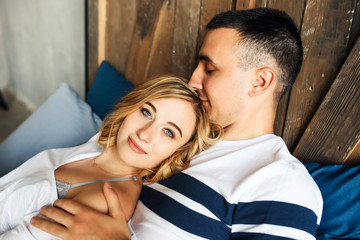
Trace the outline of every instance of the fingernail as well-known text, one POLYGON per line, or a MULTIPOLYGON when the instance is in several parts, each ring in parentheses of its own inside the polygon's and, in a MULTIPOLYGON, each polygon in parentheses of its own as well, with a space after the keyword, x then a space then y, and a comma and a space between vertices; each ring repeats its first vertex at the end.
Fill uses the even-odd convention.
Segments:
POLYGON ((30 223, 33 224, 37 221, 36 220, 33 216, 33 218, 31 218, 30 223))
POLYGON ((112 186, 109 182, 105 182, 107 188, 111 189, 112 187, 112 186))

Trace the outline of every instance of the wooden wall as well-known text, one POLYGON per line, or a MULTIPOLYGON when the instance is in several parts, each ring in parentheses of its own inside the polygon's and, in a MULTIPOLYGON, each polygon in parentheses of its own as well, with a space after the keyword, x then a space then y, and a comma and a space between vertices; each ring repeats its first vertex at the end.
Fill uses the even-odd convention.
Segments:
POLYGON ((87 69, 88 87, 92 83, 101 60, 107 60, 131 82, 136 85, 159 74, 172 73, 189 78, 197 63, 196 56, 204 36, 206 23, 217 13, 228 10, 261 7, 273 8, 285 11, 293 18, 301 33, 304 47, 304 60, 301 72, 296 81, 291 92, 282 98, 279 106, 275 127, 276 134, 283 137, 291 152, 302 161, 312 161, 326 163, 340 163, 360 164, 360 39, 360 0, 88 0, 87 5, 87 69))

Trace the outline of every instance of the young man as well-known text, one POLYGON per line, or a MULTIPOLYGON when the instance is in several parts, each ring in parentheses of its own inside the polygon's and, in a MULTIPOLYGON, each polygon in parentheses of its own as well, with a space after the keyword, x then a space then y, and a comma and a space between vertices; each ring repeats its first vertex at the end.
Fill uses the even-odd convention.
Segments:
MULTIPOLYGON (((315 239, 322 212, 322 200, 320 191, 302 164, 289 153, 282 139, 272 134, 278 100, 284 92, 291 87, 300 69, 303 55, 300 36, 293 22, 284 12, 268 9, 253 9, 242 11, 231 11, 220 14, 213 18, 207 26, 208 31, 199 53, 199 63, 189 82, 196 89, 209 115, 224 127, 225 133, 223 141, 193 158, 189 168, 167 180, 156 184, 143 187, 138 205, 129 226, 133 239, 315 239)), ((95 239, 129 239, 129 233, 121 212, 121 208, 108 187, 104 189, 111 213, 107 216, 99 214, 71 201, 56 201, 55 206, 61 209, 43 207, 42 214, 55 220, 65 227, 36 218, 34 225, 64 239, 79 239, 81 235, 95 239)))

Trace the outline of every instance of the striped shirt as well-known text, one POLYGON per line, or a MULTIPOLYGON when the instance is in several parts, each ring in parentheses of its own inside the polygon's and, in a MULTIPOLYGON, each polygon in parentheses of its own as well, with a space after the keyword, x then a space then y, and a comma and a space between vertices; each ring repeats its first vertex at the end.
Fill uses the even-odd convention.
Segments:
POLYGON ((143 187, 139 202, 129 225, 133 235, 132 239, 315 239, 317 228, 320 222, 322 210, 322 198, 319 189, 303 165, 289 153, 282 139, 273 135, 266 135, 257 138, 243 141, 223 141, 194 157, 189 168, 165 181, 143 187))

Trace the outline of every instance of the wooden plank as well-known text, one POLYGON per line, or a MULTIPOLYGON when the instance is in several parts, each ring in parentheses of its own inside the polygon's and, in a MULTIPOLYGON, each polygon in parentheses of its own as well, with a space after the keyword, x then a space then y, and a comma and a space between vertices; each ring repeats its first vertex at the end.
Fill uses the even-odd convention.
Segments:
POLYGON ((274 134, 278 136, 282 137, 284 129, 285 121, 287 113, 288 104, 290 96, 290 92, 289 91, 283 95, 279 101, 277 108, 277 110, 274 125, 274 134))
POLYGON ((98 65, 99 67, 101 63, 104 59, 105 61, 105 39, 106 25, 107 15, 106 17, 107 7, 106 9, 107 1, 105 0, 99 0, 98 3, 98 60, 98 65))
POLYGON ((175 1, 167 1, 163 3, 163 4, 159 13, 158 21, 156 22, 156 26, 150 51, 149 58, 145 67, 145 76, 147 79, 152 78, 158 75, 166 74, 171 73, 171 67, 172 63, 171 59, 172 55, 172 47, 174 27, 175 9, 175 1))
POLYGON ((355 4, 355 11, 353 11, 354 14, 352 19, 349 20, 351 24, 350 34, 349 39, 349 41, 346 52, 346 55, 349 55, 350 52, 354 45, 355 45, 356 41, 360 35, 360 0, 357 0, 355 4))
POLYGON ((350 20, 353 16, 354 4, 354 0, 346 0, 342 1, 332 0, 323 1, 313 0, 307 1, 301 33, 304 47, 304 60, 301 72, 292 89, 286 119, 283 137, 290 151, 294 150, 296 145, 326 94, 345 59, 345 53, 349 36, 350 20))
POLYGON ((95 78, 98 67, 98 61, 97 63, 98 55, 97 57, 98 47, 98 0, 90 0, 86 2, 86 20, 87 24, 86 29, 86 71, 85 84, 86 84, 85 88, 87 93, 89 89, 95 78))
POLYGON ((128 56, 130 51, 135 23, 136 15, 136 1, 120 0, 107 0, 106 8, 105 45, 104 47, 105 51, 105 59, 111 63, 116 69, 122 73, 125 73, 128 60, 128 56))
MULTIPOLYGON (((347 47, 346 54, 349 55, 349 53, 355 44, 356 40, 360 37, 360 0, 357 0, 354 16, 351 22, 352 24, 350 33, 349 42, 347 47)), ((360 142, 358 142, 358 143, 350 153, 348 157, 345 161, 347 163, 352 164, 354 163, 359 164, 360 160, 360 142)))
POLYGON ((200 48, 204 38, 206 30, 206 26, 209 22, 216 14, 227 11, 233 9, 234 2, 235 0, 201 0, 201 4, 200 9, 201 9, 200 18, 199 29, 197 43, 197 48, 196 52, 198 52, 200 48))
POLYGON ((181 0, 176 3, 175 17, 174 30, 173 47, 172 58, 172 65, 171 69, 173 73, 187 78, 190 78, 193 70, 197 63, 197 54, 196 50, 197 44, 200 15, 200 0, 181 0))
POLYGON ((268 0, 237 0, 236 3, 236 10, 250 9, 255 8, 261 8, 259 7, 265 8, 267 4, 268 0))
MULTIPOLYGON (((266 7, 281 10, 287 13, 293 20, 299 31, 301 31, 301 27, 303 14, 305 7, 305 0, 290 1, 288 0, 269 0, 266 7)), ((278 104, 277 113, 274 126, 274 131, 277 136, 282 136, 285 123, 286 115, 290 96, 290 92, 283 95, 278 104)))
POLYGON ((158 21, 159 13, 164 2, 164 0, 143 0, 141 1, 137 1, 137 10, 135 24, 134 34, 132 39, 131 48, 129 54, 128 62, 126 67, 125 76, 128 80, 136 86, 143 82, 145 78, 146 65, 148 61, 153 39, 156 23, 158 21))
POLYGON ((360 165, 360 141, 358 141, 354 148, 351 151, 348 156, 344 161, 344 163, 351 165, 360 165))
POLYGON ((267 7, 267 8, 271 8, 281 10, 287 13, 294 21, 299 30, 301 30, 301 26, 303 18, 303 14, 305 9, 306 1, 304 0, 268 0, 267 7))
POLYGON ((360 138, 360 85, 360 37, 343 66, 315 115, 295 149, 293 153, 295 157, 302 161, 312 161, 324 163, 335 163, 342 164, 353 148, 358 142, 360 138))

